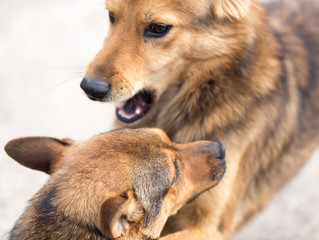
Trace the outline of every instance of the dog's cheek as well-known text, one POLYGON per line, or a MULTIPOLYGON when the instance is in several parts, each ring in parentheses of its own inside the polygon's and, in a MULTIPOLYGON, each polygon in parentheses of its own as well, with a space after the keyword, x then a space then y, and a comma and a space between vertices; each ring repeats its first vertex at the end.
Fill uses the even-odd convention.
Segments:
POLYGON ((212 58, 228 56, 228 55, 233 54, 234 48, 236 45, 236 38, 232 36, 236 35, 234 30, 227 28, 220 27, 210 32, 204 32, 197 35, 192 36, 192 34, 188 34, 187 38, 190 40, 184 46, 185 51, 184 54, 187 59, 198 60, 206 60, 212 58))

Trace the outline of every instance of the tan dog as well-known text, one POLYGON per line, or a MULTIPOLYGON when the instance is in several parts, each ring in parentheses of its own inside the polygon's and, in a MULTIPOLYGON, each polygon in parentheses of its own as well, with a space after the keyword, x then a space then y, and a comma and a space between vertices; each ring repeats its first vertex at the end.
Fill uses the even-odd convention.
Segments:
POLYGON ((228 163, 229 169, 224 179, 226 183, 202 195, 191 205, 186 206, 175 216, 170 219, 163 234, 168 234, 163 239, 212 239, 228 239, 237 228, 258 211, 263 208, 280 187, 298 171, 319 142, 319 0, 291 0, 272 3, 264 7, 256 0, 106 0, 106 5, 110 15, 111 27, 102 49, 88 66, 81 86, 91 99, 100 101, 117 102, 116 112, 118 119, 116 126, 135 127, 152 126, 162 128, 173 141, 183 143, 196 140, 221 139, 226 145, 230 159, 228 163))
POLYGON ((201 193, 215 186, 221 179, 225 171, 225 149, 222 143, 218 141, 212 142, 203 141, 186 144, 175 144, 171 142, 165 133, 157 129, 149 129, 127 130, 123 129, 102 134, 85 141, 74 142, 68 139, 59 139, 44 137, 33 137, 16 139, 8 143, 5 148, 6 152, 19 163, 30 168, 43 171, 50 174, 50 178, 43 188, 34 196, 25 212, 17 222, 10 234, 10 239, 28 239, 32 240, 53 239, 142 239, 159 237, 167 218, 201 193))

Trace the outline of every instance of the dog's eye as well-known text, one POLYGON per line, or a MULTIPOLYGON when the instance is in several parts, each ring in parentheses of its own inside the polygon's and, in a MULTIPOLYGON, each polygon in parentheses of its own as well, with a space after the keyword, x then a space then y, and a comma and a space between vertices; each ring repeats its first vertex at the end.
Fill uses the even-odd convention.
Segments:
POLYGON ((149 37, 156 38, 161 37, 167 34, 172 27, 172 25, 156 24, 151 24, 146 28, 144 32, 144 36, 149 37))
POLYGON ((109 18, 111 23, 114 24, 115 20, 114 15, 112 12, 109 12, 109 18))
POLYGON ((174 180, 173 178, 172 184, 176 182, 178 178, 179 174, 179 169, 177 161, 174 162, 175 171, 174 180))

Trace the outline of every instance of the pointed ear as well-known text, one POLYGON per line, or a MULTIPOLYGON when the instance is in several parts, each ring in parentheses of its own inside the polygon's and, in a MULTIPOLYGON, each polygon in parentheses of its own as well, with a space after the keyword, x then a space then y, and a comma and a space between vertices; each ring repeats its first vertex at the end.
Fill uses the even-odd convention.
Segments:
POLYGON ((232 19, 238 20, 243 18, 247 16, 251 3, 252 0, 215 0, 214 3, 214 8, 215 14, 218 18, 225 19, 234 20, 232 19))
POLYGON ((61 159, 63 152, 74 142, 69 139, 59 139, 47 137, 26 137, 12 140, 6 144, 5 149, 8 155, 22 165, 32 169, 38 170, 50 174, 54 172, 60 167, 61 163, 61 159))
POLYGON ((125 197, 118 195, 107 199, 103 203, 100 209, 99 221, 100 227, 100 231, 107 237, 114 239, 121 237, 127 236, 132 228, 138 224, 142 220, 144 215, 144 211, 141 205, 136 201, 133 193, 129 191, 125 197))

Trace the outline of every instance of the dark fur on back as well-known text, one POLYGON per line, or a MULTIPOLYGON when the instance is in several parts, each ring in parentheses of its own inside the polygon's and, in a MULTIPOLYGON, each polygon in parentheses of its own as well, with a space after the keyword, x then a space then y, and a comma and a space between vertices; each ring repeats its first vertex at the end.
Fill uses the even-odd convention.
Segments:
POLYGON ((86 225, 71 219, 63 214, 63 212, 59 211, 52 203, 56 198, 56 190, 53 186, 51 189, 46 189, 45 193, 37 194, 34 198, 29 201, 32 203, 16 223, 13 229, 11 230, 9 240, 24 239, 28 239, 32 240, 41 239, 88 239, 101 240, 105 238, 101 232, 95 227, 86 225))

